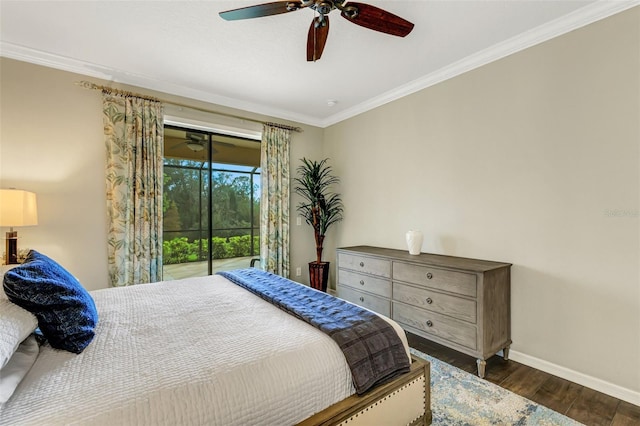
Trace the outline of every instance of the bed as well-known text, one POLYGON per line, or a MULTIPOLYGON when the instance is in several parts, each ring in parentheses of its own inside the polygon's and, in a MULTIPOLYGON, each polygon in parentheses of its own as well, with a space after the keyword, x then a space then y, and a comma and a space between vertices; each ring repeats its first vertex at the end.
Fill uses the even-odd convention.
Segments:
MULTIPOLYGON (((90 292, 99 317, 92 341, 78 354, 53 348, 48 344, 41 346, 33 364, 0 410, 0 424, 24 425, 92 424, 206 425, 365 424, 430 424, 429 364, 413 358, 410 371, 360 395, 356 395, 351 373, 340 348, 329 336, 220 275, 205 277, 101 290, 90 292)), ((405 332, 392 320, 384 318, 398 332, 407 350, 405 332)), ((0 317, 10 315, 5 308, 0 317)))

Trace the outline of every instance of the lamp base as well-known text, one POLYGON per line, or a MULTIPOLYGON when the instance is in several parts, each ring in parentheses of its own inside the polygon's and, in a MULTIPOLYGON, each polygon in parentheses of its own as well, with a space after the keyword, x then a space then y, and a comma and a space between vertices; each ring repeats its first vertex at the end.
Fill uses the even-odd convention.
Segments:
POLYGON ((18 264, 17 238, 17 231, 10 231, 6 233, 6 255, 5 262, 7 265, 14 264, 18 264))

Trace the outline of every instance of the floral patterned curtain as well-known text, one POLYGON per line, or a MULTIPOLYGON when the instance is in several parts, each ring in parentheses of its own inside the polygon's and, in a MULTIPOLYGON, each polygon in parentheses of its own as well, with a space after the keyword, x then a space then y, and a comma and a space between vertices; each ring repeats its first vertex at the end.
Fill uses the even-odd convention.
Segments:
POLYGON ((106 183, 108 218, 108 262, 109 278, 111 286, 124 286, 141 283, 162 281, 162 200, 163 178, 163 105, 156 101, 117 94, 103 93, 103 115, 105 139, 107 152, 106 183))
POLYGON ((289 166, 290 162, 289 155, 290 148, 291 130, 281 128, 266 124, 263 127, 261 150, 261 207, 260 256, 263 269, 284 277, 289 277, 289 188, 290 179, 289 166))

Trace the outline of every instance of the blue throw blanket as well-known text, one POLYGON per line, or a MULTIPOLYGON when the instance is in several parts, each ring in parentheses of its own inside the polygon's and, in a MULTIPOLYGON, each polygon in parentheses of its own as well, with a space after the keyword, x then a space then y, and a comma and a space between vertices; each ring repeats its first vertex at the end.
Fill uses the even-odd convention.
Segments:
POLYGON ((322 293, 279 276, 253 268, 249 268, 217 273, 287 312, 323 331, 337 343, 343 352, 351 371, 356 392, 362 394, 375 385, 384 382, 397 375, 409 371, 410 363, 401 340, 391 325, 374 313, 325 293, 322 293))

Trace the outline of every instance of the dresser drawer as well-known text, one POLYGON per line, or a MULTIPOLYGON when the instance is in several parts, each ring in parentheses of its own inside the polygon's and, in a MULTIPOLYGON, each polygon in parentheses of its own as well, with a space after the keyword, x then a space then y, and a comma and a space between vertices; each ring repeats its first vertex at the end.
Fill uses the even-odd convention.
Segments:
POLYGON ((377 278, 355 272, 344 270, 339 270, 338 275, 339 283, 353 288, 357 290, 361 290, 388 298, 391 298, 391 281, 383 278, 377 278))
POLYGON ((352 289, 342 285, 338 285, 337 290, 337 296, 343 299, 381 314, 390 317, 391 313, 391 304, 390 300, 364 292, 352 289))
POLYGON ((382 259, 356 255, 342 253, 338 253, 338 267, 373 275, 389 278, 391 277, 391 261, 386 259, 382 259))
POLYGON ((423 332, 458 344, 473 350, 477 348, 476 337, 476 327, 466 322, 428 311, 400 303, 393 302, 393 319, 399 323, 419 330, 423 332))
POLYGON ((394 262, 393 267, 393 279, 441 290, 472 297, 476 297, 477 292, 476 287, 476 276, 471 274, 440 269, 429 267, 398 262, 394 262))
POLYGON ((393 300, 422 308, 434 312, 443 314, 476 324, 477 312, 476 300, 469 299, 443 294, 424 288, 419 288, 399 283, 393 283, 393 300))

